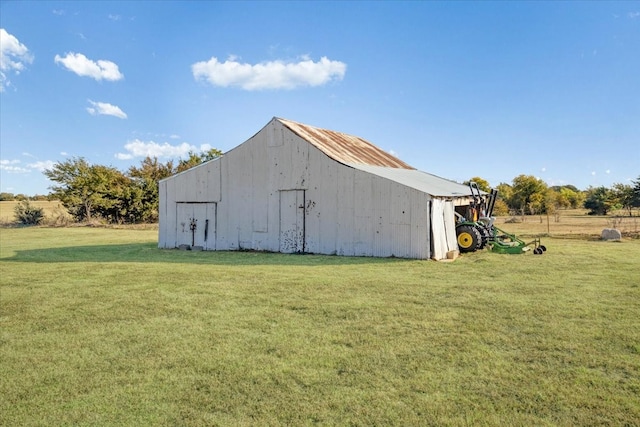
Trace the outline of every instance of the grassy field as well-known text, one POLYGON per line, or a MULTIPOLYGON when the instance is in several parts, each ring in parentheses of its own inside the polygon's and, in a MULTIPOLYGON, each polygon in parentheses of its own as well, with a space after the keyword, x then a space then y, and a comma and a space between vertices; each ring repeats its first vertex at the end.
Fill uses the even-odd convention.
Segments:
MULTIPOLYGON (((245 252, 194 252, 156 249, 156 230, 77 228, 0 228, 0 426, 99 425, 104 426, 141 425, 391 425, 640 426, 640 239, 629 239, 616 243, 574 238, 543 238, 548 250, 545 255, 499 255, 483 252, 466 255, 451 263, 407 260, 288 255, 245 252)), ((504 224, 526 228, 526 224, 504 224)))
MULTIPOLYGON (((69 223, 71 218, 66 209, 59 201, 53 201, 39 200, 28 202, 34 207, 43 209, 44 217, 44 223, 51 225, 65 225, 69 223)), ((0 201, 0 226, 10 224, 15 222, 15 207, 21 203, 18 201, 0 201)))

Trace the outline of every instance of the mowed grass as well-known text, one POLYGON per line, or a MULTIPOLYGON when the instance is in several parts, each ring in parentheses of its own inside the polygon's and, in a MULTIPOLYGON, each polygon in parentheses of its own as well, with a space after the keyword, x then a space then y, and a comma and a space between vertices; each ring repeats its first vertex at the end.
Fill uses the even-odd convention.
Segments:
POLYGON ((76 228, 0 229, 0 424, 8 426, 41 425, 155 425, 472 425, 561 426, 594 425, 640 425, 640 239, 616 243, 571 239, 543 239, 548 248, 546 255, 496 255, 485 251, 463 256, 451 264, 426 261, 236 252, 193 252, 156 249, 156 230, 76 228))

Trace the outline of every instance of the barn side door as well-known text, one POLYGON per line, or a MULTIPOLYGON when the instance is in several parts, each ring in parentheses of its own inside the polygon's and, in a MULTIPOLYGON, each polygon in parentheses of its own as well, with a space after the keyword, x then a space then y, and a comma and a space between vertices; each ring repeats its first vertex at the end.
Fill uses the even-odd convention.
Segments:
POLYGON ((286 191, 280 191, 280 222, 279 251, 283 253, 305 253, 305 190, 288 190, 286 191))
POLYGON ((186 245, 190 246, 199 246, 206 250, 215 250, 216 238, 216 203, 177 203, 177 241, 176 246, 186 245))

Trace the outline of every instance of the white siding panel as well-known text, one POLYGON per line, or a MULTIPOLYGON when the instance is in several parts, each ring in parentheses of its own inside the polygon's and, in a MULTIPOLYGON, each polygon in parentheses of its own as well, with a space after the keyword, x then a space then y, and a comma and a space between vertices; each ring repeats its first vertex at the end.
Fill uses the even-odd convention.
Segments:
POLYGON ((306 221, 306 248, 307 252, 315 253, 336 254, 336 241, 338 225, 337 207, 338 199, 337 163, 329 158, 315 147, 310 147, 309 154, 309 160, 308 179, 310 184, 306 193, 306 203, 305 207, 306 221))
POLYGON ((199 246, 207 250, 216 250, 216 231, 215 227, 216 223, 216 203, 176 203, 176 219, 177 239, 176 246, 184 245, 193 246, 199 246))
POLYGON ((372 181, 373 175, 368 174, 357 171, 355 175, 354 188, 354 209, 355 213, 354 236, 354 256, 373 256, 373 241, 372 236, 374 232, 373 213, 373 185, 372 181))
POLYGON ((176 196, 176 202, 216 202, 220 200, 221 187, 220 164, 222 159, 216 159, 181 173, 171 178, 178 189, 176 196))
POLYGON ((285 132, 285 137, 284 144, 280 153, 278 166, 281 172, 280 176, 281 180, 279 190, 303 189, 307 189, 308 185, 307 181, 309 162, 309 143, 305 141, 296 135, 290 132, 285 132))
MULTIPOLYGON (((318 225, 318 247, 320 252, 327 254, 337 254, 337 241, 339 233, 339 211, 338 207, 341 202, 339 198, 339 188, 342 184, 339 180, 339 176, 338 169, 342 166, 330 160, 322 152, 319 156, 321 166, 319 180, 314 182, 317 186, 316 192, 319 194, 318 201, 314 207, 314 212, 317 212, 319 222, 318 225), (326 186, 322 184, 326 182, 326 186)), ((345 203, 352 203, 351 199, 345 203)))
POLYGON ((160 183, 159 191, 160 203, 159 202, 160 228, 159 226, 161 236, 160 246, 164 248, 176 248, 176 232, 175 225, 176 221, 175 214, 175 207, 177 191, 174 179, 167 179, 160 183))
POLYGON ((244 144, 233 150, 232 154, 229 158, 227 171, 228 177, 227 181, 229 196, 228 216, 227 220, 229 224, 228 235, 228 243, 231 249, 252 249, 252 219, 253 221, 252 203, 253 189, 252 162, 251 149, 253 145, 253 137, 248 144, 244 144))
POLYGON ((217 237, 216 247, 220 250, 226 250, 233 249, 230 243, 230 227, 229 214, 230 208, 233 204, 233 192, 230 191, 229 179, 229 163, 231 163, 231 155, 225 155, 222 159, 220 167, 222 184, 221 189, 221 200, 218 205, 217 216, 218 214, 217 237))
POLYGON ((387 200, 381 200, 382 203, 386 203, 389 207, 388 218, 389 224, 388 229, 391 231, 385 235, 388 243, 387 249, 388 251, 388 256, 407 258, 411 256, 411 227, 410 223, 411 213, 411 194, 408 188, 395 182, 390 182, 390 186, 391 190, 387 200))
POLYGON ((390 222, 390 213, 391 181, 371 176, 371 189, 372 193, 371 218, 373 228, 371 233, 369 245, 372 245, 372 256, 385 257, 392 255, 390 248, 390 243, 395 237, 390 222))
POLYGON ((430 230, 430 222, 429 197, 425 194, 417 190, 411 190, 411 257, 421 259, 429 259, 431 255, 430 230))
POLYGON ((402 258, 407 258, 411 257, 411 249, 410 245, 411 241, 411 226, 407 224, 392 224, 388 227, 391 231, 391 235, 388 241, 388 252, 386 256, 390 256, 402 258))
MULTIPOLYGON (((252 220, 252 232, 264 233, 268 232, 269 179, 269 161, 267 157, 267 144, 265 139, 269 132, 261 132, 254 136, 253 148, 251 151, 251 168, 252 182, 251 186, 252 192, 251 208, 252 220)), ((262 240, 259 234, 257 237, 262 240)), ((263 242, 260 246, 264 246, 263 242)))
POLYGON ((285 253, 301 253, 305 251, 305 225, 304 212, 305 190, 284 190, 279 192, 280 196, 280 215, 279 238, 279 251, 285 253))
POLYGON ((158 210, 159 218, 158 241, 158 248, 168 248, 167 241, 169 229, 168 224, 167 205, 168 207, 167 198, 167 181, 161 181, 159 184, 159 203, 158 210))
POLYGON ((336 251, 338 255, 352 256, 355 255, 355 238, 356 234, 355 230, 356 217, 355 202, 355 176, 357 171, 351 168, 340 166, 337 170, 337 219, 336 224, 337 228, 336 251))

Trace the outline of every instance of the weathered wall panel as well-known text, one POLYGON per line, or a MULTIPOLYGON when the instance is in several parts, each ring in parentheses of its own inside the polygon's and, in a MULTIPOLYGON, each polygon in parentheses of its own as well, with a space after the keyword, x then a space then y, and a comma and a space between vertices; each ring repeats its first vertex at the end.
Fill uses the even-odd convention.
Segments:
POLYGON ((430 197, 422 192, 413 189, 410 191, 411 205, 411 258, 428 259, 431 255, 430 230, 430 215, 429 203, 430 197))
POLYGON ((355 206, 355 181, 356 171, 351 168, 341 166, 337 168, 337 207, 336 205, 337 216, 336 220, 337 230, 336 246, 335 250, 338 255, 353 256, 356 254, 355 247, 356 213, 355 206))

